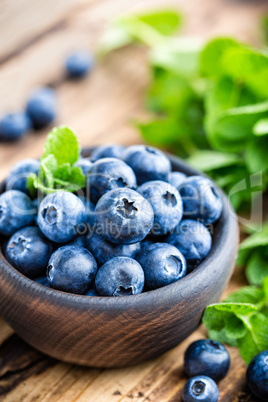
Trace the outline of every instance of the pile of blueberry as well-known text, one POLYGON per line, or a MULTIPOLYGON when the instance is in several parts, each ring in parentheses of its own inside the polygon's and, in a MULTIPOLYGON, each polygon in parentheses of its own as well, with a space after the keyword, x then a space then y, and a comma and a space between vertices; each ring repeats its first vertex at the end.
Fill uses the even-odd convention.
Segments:
MULTIPOLYGON (((184 358, 184 372, 190 378, 184 386, 182 398, 184 402, 193 402, 197 401, 210 402, 217 402, 219 397, 219 391, 216 383, 224 378, 227 374, 230 364, 230 357, 228 352, 222 344, 216 341, 209 339, 203 339, 194 342, 187 348, 184 358)), ((249 389, 256 397, 268 401, 268 351, 264 351, 253 358, 248 367, 246 376, 249 389)))
MULTIPOLYGON (((7 142, 16 141, 25 135, 29 130, 34 129, 36 130, 44 128, 53 122, 56 116, 56 98, 55 91, 49 87, 41 87, 32 93, 26 103, 25 110, 17 112, 5 114, 0 119, 0 141, 7 142)), ((79 51, 68 56, 65 62, 65 69, 67 77, 74 78, 79 78, 84 77, 93 66, 93 59, 89 54, 83 51, 79 51)))
POLYGON ((131 146, 127 148, 117 145, 108 145, 96 148, 92 153, 91 158, 81 158, 77 163, 82 169, 86 177, 87 188, 76 194, 64 191, 56 191, 32 200, 27 192, 27 178, 30 173, 38 173, 41 164, 35 160, 25 160, 15 165, 6 181, 6 190, 0 197, 0 233, 3 237, 3 251, 8 261, 23 274, 57 290, 79 294, 107 296, 117 296, 132 295, 162 287, 179 280, 198 266, 209 253, 212 243, 212 236, 206 225, 213 230, 212 224, 218 220, 222 211, 222 199, 217 189, 209 179, 199 176, 186 177, 182 172, 172 172, 170 160, 159 150, 142 145, 131 146))

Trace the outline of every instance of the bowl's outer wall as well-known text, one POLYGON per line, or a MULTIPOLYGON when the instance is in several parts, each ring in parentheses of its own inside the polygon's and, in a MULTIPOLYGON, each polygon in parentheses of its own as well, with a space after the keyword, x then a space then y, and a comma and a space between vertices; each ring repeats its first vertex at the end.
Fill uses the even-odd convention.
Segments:
MULTIPOLYGON (((117 367, 137 364, 166 352, 178 344, 193 332, 199 324, 206 306, 218 300, 229 280, 233 270, 238 244, 238 225, 234 213, 231 209, 225 196, 223 213, 215 228, 213 246, 209 255, 197 269, 181 280, 163 288, 131 297, 115 298, 92 297, 72 295, 44 287, 25 277, 7 263, 2 254, 0 258, 0 313, 17 334, 32 346, 53 357, 67 362, 96 367, 117 367)), ((173 169, 182 171, 189 175, 199 173, 174 157, 170 157, 173 165, 173 169)))

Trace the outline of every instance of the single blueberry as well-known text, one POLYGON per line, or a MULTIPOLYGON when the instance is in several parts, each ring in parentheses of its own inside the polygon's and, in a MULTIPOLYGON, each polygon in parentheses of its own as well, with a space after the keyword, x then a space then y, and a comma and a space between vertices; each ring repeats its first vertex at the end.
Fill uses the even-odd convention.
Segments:
MULTIPOLYGON (((86 216, 87 232, 91 232, 93 229, 95 225, 95 206, 92 201, 91 201, 86 197, 79 197, 80 199, 83 203, 85 207, 86 211, 86 216)), ((78 234, 82 235, 85 234, 85 227, 81 227, 82 231, 82 232, 78 234)))
POLYGON ((258 398, 267 402, 268 398, 268 350, 267 350, 260 353, 252 359, 247 369, 246 376, 248 385, 252 393, 258 398))
POLYGON ((194 342, 189 346, 185 353, 184 360, 184 370, 188 377, 191 377, 199 375, 204 375, 210 377, 216 381, 220 380, 225 377, 228 371, 230 364, 230 357, 228 352, 224 346, 220 343, 216 341, 209 339, 203 339, 194 342))
POLYGON ((27 131, 31 129, 31 121, 26 113, 22 112, 14 113, 7 114, 2 116, 0 120, 0 140, 3 141, 8 142, 17 140, 23 136, 27 131))
POLYGON ((30 278, 35 278, 45 273, 49 259, 53 251, 53 246, 43 235, 37 227, 25 227, 16 232, 9 240, 6 251, 6 257, 10 264, 20 272, 30 278))
POLYGON ((109 241, 116 244, 130 244, 137 243, 144 239, 150 231, 153 225, 154 217, 153 209, 148 201, 137 192, 128 188, 112 190, 111 191, 103 195, 98 202, 95 209, 96 222, 98 233, 105 237, 109 241))
POLYGON ((85 296, 98 296, 98 294, 96 290, 95 285, 92 285, 90 289, 85 293, 85 296))
POLYGON ((78 235, 73 239, 75 240, 73 240, 69 243, 66 245, 74 245, 79 246, 85 248, 86 248, 87 240, 87 235, 78 235))
POLYGON ((154 243, 143 249, 138 255, 137 259, 144 271, 146 288, 152 290, 168 285, 184 277, 186 273, 186 262, 184 257, 176 247, 165 243, 154 243))
POLYGON ((14 165, 9 174, 6 180, 6 186, 7 190, 18 190, 24 192, 28 194, 27 184, 29 176, 32 173, 37 175, 39 173, 40 167, 40 162, 34 159, 26 159, 21 161, 14 165))
POLYGON ((178 190, 180 185, 185 181, 187 177, 184 173, 176 171, 172 172, 171 172, 168 177, 168 182, 174 187, 178 190))
POLYGON ((95 232, 90 235, 88 235, 87 240, 87 247, 92 253, 97 261, 99 265, 102 265, 111 259, 115 257, 122 256, 134 258, 137 253, 140 249, 139 243, 122 245, 117 245, 108 241, 104 237, 99 235, 95 232))
POLYGON ((65 67, 68 75, 72 78, 80 78, 84 76, 88 73, 88 71, 92 69, 94 63, 93 58, 90 54, 84 51, 76 51, 68 56, 65 62, 65 67))
POLYGON ((27 102, 26 109, 27 113, 32 121, 34 128, 38 129, 43 128, 50 124, 55 118, 56 112, 56 104, 55 93, 51 88, 47 87, 42 87, 35 91, 30 97, 27 102))
POLYGON ((150 181, 143 184, 138 188, 138 192, 150 203, 153 209, 154 213, 154 224, 150 234, 156 236, 167 234, 171 231, 178 225, 182 218, 183 214, 183 209, 181 197, 176 188, 165 182, 157 180, 158 181, 150 181))
POLYGON ((29 226, 34 223, 35 219, 35 209, 33 204, 29 197, 24 193, 20 191, 16 190, 9 190, 0 195, 0 234, 6 236, 10 236, 20 229, 24 227, 29 226))
POLYGON ((198 376, 194 377, 187 381, 183 389, 182 398, 183 402, 194 402, 198 401, 207 402, 217 402, 219 397, 219 392, 216 384, 214 380, 206 376, 202 375, 203 376, 198 376))
POLYGON ((97 202, 101 196, 109 191, 113 190, 117 188, 123 188, 127 187, 132 188, 136 188, 136 178, 134 173, 132 169, 126 164, 122 161, 118 159, 114 158, 104 158, 95 162, 90 169, 88 179, 87 177, 90 198, 93 202, 97 202))
POLYGON ((201 223, 194 220, 187 219, 180 222, 180 223, 168 237, 167 242, 173 245, 179 249, 184 256, 187 262, 187 267, 190 270, 199 265, 202 260, 206 257, 211 249, 212 243, 212 238, 210 233, 206 227, 201 223))
POLYGON ((47 276, 41 276, 39 277, 34 279, 34 283, 35 282, 42 285, 46 287, 49 287, 50 288, 49 282, 48 281, 47 276))
POLYGON ((71 193, 63 191, 59 191, 48 195, 43 199, 40 205, 38 215, 38 224, 40 229, 47 238, 56 243, 66 243, 74 239, 78 231, 81 230, 80 226, 86 225, 86 211, 83 202, 78 197, 71 193))
POLYGON ((91 154, 90 159, 94 162, 97 160, 104 158, 112 157, 113 158, 121 158, 122 154, 125 149, 126 148, 122 146, 117 144, 108 144, 106 145, 101 145, 97 147, 93 150, 91 154))
POLYGON ((219 218, 222 212, 223 206, 221 196, 217 188, 213 182, 209 179, 201 176, 191 176, 186 179, 179 187, 179 191, 181 195, 183 201, 184 213, 185 218, 193 219, 197 219, 203 223, 208 224, 216 222, 219 218))
POLYGON ((93 256, 87 249, 77 246, 67 245, 60 248, 53 253, 49 261, 47 269, 47 276, 50 286, 55 289, 77 294, 84 294, 94 282, 97 270, 97 264, 93 256))
POLYGON ((103 265, 99 270, 96 276, 95 283, 96 289, 98 294, 102 296, 123 296, 134 295, 142 292, 144 285, 144 273, 142 268, 138 262, 131 258, 122 256, 120 257, 116 257, 110 260, 103 265))
POLYGON ((168 181, 168 177, 171 170, 171 164, 169 160, 164 153, 159 150, 158 149, 143 145, 137 145, 128 147, 122 154, 122 159, 132 168, 136 175, 138 184, 140 185, 148 181, 157 180, 168 181))
POLYGON ((82 170, 85 176, 87 176, 92 166, 92 162, 89 159, 85 158, 80 158, 75 164, 74 166, 77 167, 81 167, 82 170))

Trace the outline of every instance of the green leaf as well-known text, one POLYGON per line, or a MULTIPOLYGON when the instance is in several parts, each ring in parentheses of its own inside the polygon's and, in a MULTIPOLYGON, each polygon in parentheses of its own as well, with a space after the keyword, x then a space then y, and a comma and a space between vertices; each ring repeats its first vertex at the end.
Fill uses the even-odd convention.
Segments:
POLYGON ((41 159, 41 173, 40 177, 42 177, 48 187, 53 188, 54 182, 54 174, 58 167, 58 164, 56 159, 54 155, 52 154, 51 154, 41 159))
POLYGON ((257 138, 247 144, 245 152, 245 161, 247 166, 250 173, 253 173, 261 171, 265 172, 268 168, 267 148, 268 146, 268 137, 264 137, 260 138, 257 138))
POLYGON ((170 9, 163 9, 136 16, 137 20, 145 24, 150 26, 163 35, 168 36, 176 32, 176 31, 181 24, 182 20, 181 14, 178 11, 170 9))
POLYGON ((268 134, 268 118, 264 119, 259 120, 254 126, 253 129, 253 134, 257 136, 261 136, 266 135, 268 134))
POLYGON ((254 250, 250 257, 246 267, 246 275, 248 280, 250 284, 255 285, 261 285, 263 281, 267 276, 268 278, 268 270, 267 257, 261 250, 257 249, 255 250, 254 250))
POLYGON ((54 155, 55 158, 59 166, 65 163, 69 163, 72 165, 79 159, 80 155, 80 149, 77 137, 74 133, 69 127, 65 126, 61 126, 59 127, 55 127, 48 136, 46 142, 44 152, 42 159, 46 158, 47 156, 54 155))
POLYGON ((126 46, 132 43, 133 39, 129 32, 122 26, 119 24, 114 24, 107 30, 101 38, 101 39, 98 46, 98 51, 101 56, 104 56, 111 52, 115 50, 126 46))
POLYGON ((188 163, 195 168, 200 170, 206 172, 228 166, 236 165, 242 163, 242 159, 237 155, 233 154, 223 153, 211 150, 202 150, 196 152, 190 156, 187 160, 188 163))
POLYGON ((252 251, 257 249, 258 248, 263 247, 267 247, 268 245, 268 224, 264 224, 262 230, 262 231, 254 233, 243 241, 240 245, 237 260, 237 264, 241 266, 245 265, 252 251))
POLYGON ((237 291, 229 295, 224 301, 225 304, 225 302, 232 303, 242 303, 253 304, 257 304, 263 301, 264 295, 263 290, 255 286, 246 286, 241 288, 237 291))

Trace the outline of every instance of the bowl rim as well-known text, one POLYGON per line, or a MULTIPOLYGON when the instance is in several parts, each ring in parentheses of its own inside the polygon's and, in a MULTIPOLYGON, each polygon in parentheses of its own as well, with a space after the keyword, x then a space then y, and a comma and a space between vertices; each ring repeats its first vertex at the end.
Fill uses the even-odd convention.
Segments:
MULTIPOLYGON (((43 292, 52 301, 53 298, 58 301, 63 299, 68 302, 81 302, 88 308, 92 307, 105 308, 109 302, 109 308, 113 306, 117 309, 127 309, 130 307, 134 308, 135 303, 139 304, 145 302, 149 303, 149 299, 161 298, 162 299, 167 298, 174 292, 182 292, 194 277, 198 282, 198 277, 201 277, 205 270, 209 268, 214 258, 222 248, 227 241, 230 235, 230 230, 234 225, 238 228, 237 217, 227 197, 217 185, 213 182, 220 193, 223 201, 223 210, 218 222, 215 226, 216 228, 213 238, 212 247, 208 255, 200 264, 197 268, 190 273, 179 280, 163 287, 138 294, 125 297, 91 296, 74 294, 47 287, 25 276, 13 267, 5 258, 0 247, 0 255, 1 265, 6 271, 6 273, 11 274, 13 279, 19 281, 21 286, 28 287, 28 291, 36 292, 40 297, 43 292), (216 236, 218 226, 221 226, 220 231, 220 235, 216 236)), ((203 173, 190 166, 179 157, 166 153, 172 164, 173 171, 179 171, 184 173, 188 176, 198 175, 207 176, 203 173)), ((83 148, 81 153, 83 157, 89 157, 91 152, 95 147, 83 148)), ((0 194, 4 191, 5 185, 5 180, 0 183, 0 194)))

